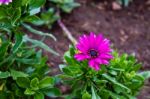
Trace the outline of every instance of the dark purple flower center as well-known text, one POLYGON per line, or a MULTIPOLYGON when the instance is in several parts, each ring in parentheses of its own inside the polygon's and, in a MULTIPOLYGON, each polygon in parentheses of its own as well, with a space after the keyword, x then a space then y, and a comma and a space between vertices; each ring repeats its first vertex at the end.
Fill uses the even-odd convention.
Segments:
POLYGON ((92 49, 88 51, 90 52, 89 53, 92 58, 94 58, 98 56, 98 52, 96 50, 92 49))

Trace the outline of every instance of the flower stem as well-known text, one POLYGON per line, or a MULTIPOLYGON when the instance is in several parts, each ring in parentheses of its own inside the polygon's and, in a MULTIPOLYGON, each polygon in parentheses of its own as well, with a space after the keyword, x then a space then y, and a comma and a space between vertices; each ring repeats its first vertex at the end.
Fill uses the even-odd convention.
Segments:
POLYGON ((61 20, 60 18, 57 22, 58 22, 58 24, 64 32, 64 33, 71 42, 75 45, 77 42, 75 38, 73 37, 71 33, 64 24, 61 20))

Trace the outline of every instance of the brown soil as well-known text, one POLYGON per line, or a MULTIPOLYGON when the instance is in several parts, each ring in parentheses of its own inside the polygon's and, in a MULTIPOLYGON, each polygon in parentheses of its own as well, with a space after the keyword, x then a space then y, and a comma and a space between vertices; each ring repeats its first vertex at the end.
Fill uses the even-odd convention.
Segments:
MULTIPOLYGON (((63 15, 63 19, 62 17, 64 23, 71 32, 75 38, 78 38, 81 34, 90 32, 101 33, 106 37, 110 39, 113 45, 120 53, 125 52, 130 54, 134 52, 139 62, 142 62, 143 64, 142 70, 150 70, 150 26, 150 4, 148 4, 147 0, 134 0, 127 8, 123 8, 120 10, 115 10, 115 11, 111 9, 111 3, 109 3, 104 0, 104 2, 100 0, 96 0, 93 2, 94 0, 78 0, 78 2, 80 2, 82 6, 81 6, 73 11, 72 13, 67 15, 63 15)), ((68 50, 68 47, 70 43, 71 43, 63 33, 61 29, 56 25, 54 28, 53 32, 56 37, 59 41, 55 42, 52 40, 48 39, 47 38, 45 42, 51 47, 60 53, 60 57, 55 56, 50 54, 46 52, 45 53, 49 58, 49 65, 53 67, 54 67, 53 73, 51 74, 56 74, 59 72, 58 65, 62 63, 63 56, 64 52, 68 50)), ((148 94, 150 98, 150 91, 149 89, 150 85, 148 84, 149 87, 145 87, 140 96, 139 95, 139 99, 149 99, 148 94)))
MULTIPOLYGON (((150 27, 149 29, 150 23, 150 6, 149 8, 147 4, 146 6, 146 0, 138 0, 132 4, 127 8, 123 8, 122 10, 115 11, 110 9, 104 4, 102 2, 98 2, 94 3, 86 2, 83 0, 85 2, 79 2, 83 5, 82 6, 74 10, 71 14, 65 15, 64 14, 63 21, 64 23, 71 32, 75 38, 78 38, 81 34, 90 32, 101 33, 106 37, 110 39, 114 47, 114 48, 118 49, 119 52, 125 52, 130 54, 134 52, 139 61, 143 63, 143 68, 141 69, 150 69, 150 57, 149 59, 150 53, 150 27), (103 6, 103 11, 102 9, 103 6)), ((55 56, 49 57, 49 60, 52 65, 56 66, 56 68, 59 63, 63 63, 61 59, 64 52, 67 51, 69 44, 71 43, 66 37, 58 26, 55 26, 53 32, 56 37, 59 41, 55 42, 49 39, 46 40, 46 43, 56 50, 58 52, 61 54, 61 57, 57 57, 55 56)))

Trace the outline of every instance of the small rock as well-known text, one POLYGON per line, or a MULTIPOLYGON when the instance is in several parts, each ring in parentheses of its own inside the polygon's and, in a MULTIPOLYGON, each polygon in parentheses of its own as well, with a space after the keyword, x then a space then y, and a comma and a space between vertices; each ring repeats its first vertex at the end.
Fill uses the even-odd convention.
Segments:
POLYGON ((116 2, 113 2, 112 5, 112 9, 115 10, 121 10, 122 8, 120 4, 116 2))
POLYGON ((99 10, 105 10, 105 8, 103 4, 98 4, 97 7, 99 10))
POLYGON ((121 35, 125 36, 123 35, 125 35, 125 31, 124 30, 120 30, 121 35))
POLYGON ((146 5, 150 5, 150 0, 148 0, 146 3, 146 5))
POLYGON ((96 21, 96 25, 100 25, 102 23, 100 21, 96 21))

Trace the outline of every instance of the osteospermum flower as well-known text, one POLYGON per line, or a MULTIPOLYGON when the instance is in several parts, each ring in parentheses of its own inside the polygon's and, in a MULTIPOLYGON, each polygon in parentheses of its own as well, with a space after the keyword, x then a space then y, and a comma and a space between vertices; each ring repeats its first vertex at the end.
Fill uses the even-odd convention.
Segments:
POLYGON ((0 6, 2 4, 6 4, 7 5, 11 2, 13 1, 11 0, 0 0, 0 6))
POLYGON ((110 59, 114 57, 111 55, 111 51, 110 44, 108 39, 104 38, 103 37, 101 34, 96 36, 94 33, 89 34, 91 35, 84 35, 79 38, 79 42, 77 43, 76 47, 79 53, 75 54, 75 56, 74 56, 78 61, 87 60, 88 60, 88 63, 90 67, 96 70, 99 70, 100 69, 100 65, 102 64, 106 65, 108 64, 110 59))

